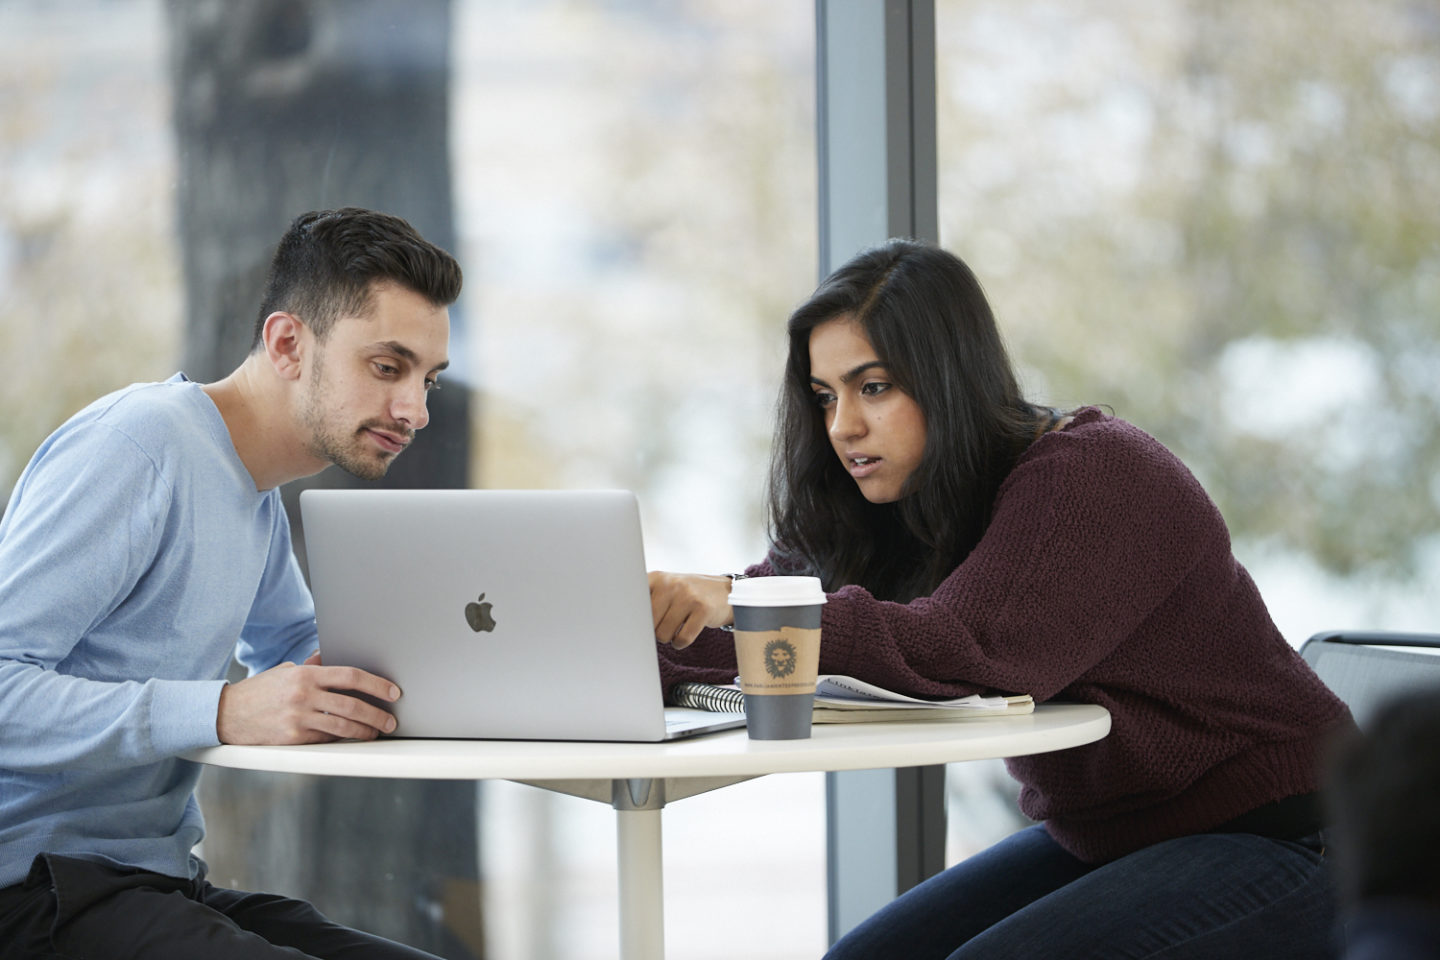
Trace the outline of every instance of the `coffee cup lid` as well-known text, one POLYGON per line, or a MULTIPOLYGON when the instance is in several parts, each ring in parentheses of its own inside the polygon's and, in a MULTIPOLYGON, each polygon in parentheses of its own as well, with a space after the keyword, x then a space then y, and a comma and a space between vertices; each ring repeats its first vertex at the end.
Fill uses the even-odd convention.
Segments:
POLYGON ((806 576, 775 576, 738 579, 733 582, 729 598, 730 605, 770 607, 803 606, 813 604, 822 604, 827 601, 819 578, 806 576))

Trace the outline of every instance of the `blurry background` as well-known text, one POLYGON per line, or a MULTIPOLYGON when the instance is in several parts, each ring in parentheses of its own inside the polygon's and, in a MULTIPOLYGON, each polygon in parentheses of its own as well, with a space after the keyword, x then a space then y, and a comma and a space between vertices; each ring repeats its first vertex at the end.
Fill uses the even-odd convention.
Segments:
MULTIPOLYGON (((740 568, 764 549, 761 497, 786 314, 816 283, 815 16, 810 0, 247 0, 0 0, 0 496, 47 433, 95 396, 135 380, 220 376, 241 359, 271 244, 298 211, 358 202, 399 213, 458 255, 467 272, 443 403, 401 482, 498 487, 628 487, 640 494, 650 566, 707 572, 740 568)), ((1202 0, 936 0, 940 238, 982 277, 1033 398, 1058 405, 1103 402, 1177 451, 1217 499, 1246 562, 1292 643, 1327 627, 1434 629, 1440 579, 1440 11, 1423 0, 1275 0, 1263 6, 1202 0)), ((449 789, 257 779, 217 784, 206 774, 213 879, 310 896, 332 915, 460 957, 583 958, 615 956, 614 820, 609 808, 506 783, 449 789)), ((792 774, 674 803, 666 812, 667 931, 673 957, 815 957, 825 945, 823 778, 792 774), (766 829, 768 858, 740 837, 766 829)), ((950 861, 1019 826, 1003 768, 978 764, 951 768, 950 861)))

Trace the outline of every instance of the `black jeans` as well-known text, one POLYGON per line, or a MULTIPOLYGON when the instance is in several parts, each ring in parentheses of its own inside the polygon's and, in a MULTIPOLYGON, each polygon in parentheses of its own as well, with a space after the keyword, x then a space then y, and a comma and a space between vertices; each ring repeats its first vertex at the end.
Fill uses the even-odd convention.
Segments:
POLYGON ((273 960, 438 960, 432 955, 331 922, 303 900, 217 888, 202 879, 182 879, 54 855, 40 855, 23 883, 0 889, 0 960, 273 960))

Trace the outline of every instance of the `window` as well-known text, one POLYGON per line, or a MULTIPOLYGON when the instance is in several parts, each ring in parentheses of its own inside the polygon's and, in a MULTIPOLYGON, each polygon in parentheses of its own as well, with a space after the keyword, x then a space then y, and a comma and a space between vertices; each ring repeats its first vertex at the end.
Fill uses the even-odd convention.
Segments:
MULTIPOLYGON (((458 255, 467 273, 442 403, 468 397, 406 454, 411 482, 526 487, 629 487, 640 493, 650 566, 725 571, 758 559, 764 544, 761 496, 788 312, 815 284, 814 26, 809 4, 425 0, 357 5, 163 4, 155 0, 85 0, 59 5, 23 1, 0 4, 0 90, 8 106, 0 131, 0 348, 12 367, 0 391, 0 491, 7 491, 39 442, 65 418, 97 396, 135 380, 163 379, 180 367, 205 380, 229 372, 244 353, 270 247, 296 212, 354 202, 399 212, 458 255)), ((511 784, 431 787, 254 776, 224 781, 206 774, 212 878, 312 897, 334 916, 450 955, 611 956, 615 941, 613 811, 511 784), (434 878, 436 850, 464 861, 466 842, 479 847, 479 868, 434 878), (369 852, 369 864, 342 881, 331 857, 347 846, 369 852)), ((716 956, 814 955, 824 948, 823 809, 819 776, 776 777, 677 803, 666 813, 671 937, 712 944, 716 956), (773 853, 763 886, 749 881, 756 851, 743 846, 738 825, 758 824, 773 853), (769 900, 784 896, 784 912, 711 938, 718 914, 766 916, 769 900), (723 882, 750 901, 720 904, 700 891, 723 882)))
MULTIPOLYGON (((1110 0, 1081 4, 941 0, 937 5, 937 84, 941 242, 969 261, 986 286, 1032 398, 1058 406, 1105 403, 1173 448, 1214 496, 1230 526, 1237 554, 1255 577, 1282 632, 1296 645, 1318 630, 1354 625, 1393 629, 1431 629, 1440 586, 1440 403, 1440 219, 1431 200, 1440 186, 1440 27, 1425 5, 1398 0, 1327 6, 1323 15, 1301 0, 1254 5, 1110 0)), ((952 858, 989 841, 991 833, 965 838, 974 817, 951 816, 952 858)))

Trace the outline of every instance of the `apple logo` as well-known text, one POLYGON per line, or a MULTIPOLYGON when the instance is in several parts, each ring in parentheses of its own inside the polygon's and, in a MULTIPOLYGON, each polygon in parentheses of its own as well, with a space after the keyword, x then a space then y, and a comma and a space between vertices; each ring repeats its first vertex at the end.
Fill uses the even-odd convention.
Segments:
POLYGON ((476 632, 484 632, 493 631, 496 626, 496 622, 491 613, 493 606, 491 602, 485 601, 485 594, 481 593, 477 601, 472 601, 465 606, 465 617, 472 630, 476 632))

